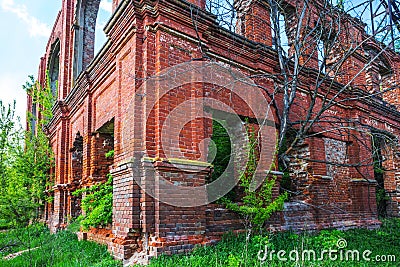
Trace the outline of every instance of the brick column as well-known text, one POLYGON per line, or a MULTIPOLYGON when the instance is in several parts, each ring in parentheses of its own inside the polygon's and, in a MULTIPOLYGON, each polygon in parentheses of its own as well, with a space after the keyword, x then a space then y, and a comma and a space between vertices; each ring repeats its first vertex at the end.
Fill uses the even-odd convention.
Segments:
POLYGON ((388 209, 388 214, 390 210, 390 215, 396 217, 400 217, 400 172, 396 172, 395 175, 395 179, 396 193, 392 193, 391 195, 391 199, 390 204, 391 205, 388 209))
POLYGON ((59 228, 63 227, 66 222, 68 199, 67 195, 68 193, 65 189, 65 185, 58 185, 53 187, 54 191, 54 209, 51 220, 50 225, 50 229, 52 232, 56 232, 59 228))
POLYGON ((106 158, 105 154, 114 148, 114 140, 111 134, 97 133, 91 138, 91 154, 90 173, 90 177, 93 182, 102 181, 106 181, 106 176, 109 172, 109 166, 111 166, 113 162, 113 158, 106 158))
POLYGON ((135 174, 134 162, 128 162, 119 165, 119 166, 111 171, 113 178, 113 219, 112 230, 115 237, 112 243, 109 244, 109 249, 116 258, 125 260, 128 259, 136 252, 140 249, 139 244, 139 240, 141 236, 140 221, 140 202, 139 187, 134 181, 133 177, 135 174))
POLYGON ((390 146, 387 145, 382 151, 382 155, 386 160, 382 164, 383 169, 385 170, 383 178, 384 182, 384 188, 386 193, 389 198, 386 202, 386 211, 388 216, 396 217, 400 217, 400 173, 398 168, 399 162, 399 157, 395 153, 390 146))
POLYGON ((206 242, 206 206, 186 207, 191 201, 202 199, 207 195, 207 191, 201 194, 201 190, 197 191, 192 191, 189 189, 204 185, 206 178, 210 173, 210 169, 205 162, 190 160, 171 159, 169 162, 157 161, 153 161, 153 166, 147 165, 147 168, 154 169, 155 181, 155 193, 157 197, 153 200, 155 204, 155 230, 154 235, 149 241, 149 256, 156 256, 162 253, 171 254, 188 252, 193 249, 196 244, 201 244, 206 242), (166 198, 170 200, 174 199, 181 202, 183 206, 175 206, 167 204, 158 199, 164 200, 166 198), (166 186, 167 182, 181 187, 180 191, 166 186), (202 195, 198 195, 190 192, 198 192, 202 195))
POLYGON ((202 9, 205 9, 206 1, 207 0, 186 0, 189 2, 197 6, 202 9))
POLYGON ((270 18, 270 14, 269 7, 263 2, 255 0, 238 0, 234 2, 234 6, 238 14, 238 33, 243 35, 247 38, 253 41, 262 43, 269 46, 272 46, 272 36, 270 18))
POLYGON ((354 217, 353 219, 357 221, 361 225, 356 225, 359 226, 363 225, 366 223, 358 220, 364 220, 368 219, 370 224, 379 224, 377 210, 377 206, 376 202, 375 193, 376 181, 374 180, 356 179, 352 179, 349 186, 352 203, 350 210, 354 217))

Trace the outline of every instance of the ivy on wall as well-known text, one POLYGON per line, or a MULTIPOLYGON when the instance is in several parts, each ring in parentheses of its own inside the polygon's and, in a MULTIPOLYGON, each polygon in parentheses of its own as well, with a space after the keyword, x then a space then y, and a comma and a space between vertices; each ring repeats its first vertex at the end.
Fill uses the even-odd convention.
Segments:
POLYGON ((113 180, 111 174, 107 175, 108 180, 104 183, 97 184, 92 186, 88 188, 83 188, 73 192, 73 196, 84 196, 82 200, 82 204, 81 206, 85 215, 81 215, 78 219, 83 229, 87 230, 92 227, 96 228, 100 226, 105 227, 112 223, 113 192, 113 180))
POLYGON ((249 140, 247 147, 247 151, 248 160, 245 171, 242 172, 239 177, 239 185, 243 190, 244 194, 240 202, 235 202, 228 198, 221 199, 227 208, 240 214, 245 220, 250 229, 255 226, 261 228, 274 212, 278 211, 283 209, 283 203, 287 198, 287 194, 286 192, 274 198, 273 194, 273 190, 276 185, 277 176, 267 177, 261 186, 254 191, 252 182, 257 167, 258 143, 255 130, 251 128, 248 134, 249 140))

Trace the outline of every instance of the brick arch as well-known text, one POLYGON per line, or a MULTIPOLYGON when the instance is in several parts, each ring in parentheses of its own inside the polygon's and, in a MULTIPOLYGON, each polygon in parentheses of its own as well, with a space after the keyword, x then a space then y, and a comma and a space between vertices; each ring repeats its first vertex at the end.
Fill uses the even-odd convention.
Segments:
POLYGON ((78 0, 76 4, 75 11, 74 29, 75 31, 74 38, 73 77, 74 79, 78 77, 81 72, 86 69, 94 57, 95 34, 96 30, 96 23, 101 1, 102 0, 78 0))
MULTIPOLYGON (((393 85, 394 81, 394 71, 395 67, 392 61, 386 52, 381 50, 383 49, 374 43, 368 43, 363 46, 363 48, 366 54, 369 58, 369 60, 373 60, 366 69, 366 80, 369 92, 376 92, 385 90, 389 88, 393 85)), ((385 93, 382 96, 384 97, 388 95, 385 93)))
POLYGON ((363 48, 367 53, 371 51, 372 51, 377 54, 380 53, 381 53, 378 57, 379 60, 381 64, 382 64, 388 69, 392 70, 394 65, 391 59, 384 50, 382 53, 382 48, 380 47, 375 43, 369 42, 363 46, 363 48))

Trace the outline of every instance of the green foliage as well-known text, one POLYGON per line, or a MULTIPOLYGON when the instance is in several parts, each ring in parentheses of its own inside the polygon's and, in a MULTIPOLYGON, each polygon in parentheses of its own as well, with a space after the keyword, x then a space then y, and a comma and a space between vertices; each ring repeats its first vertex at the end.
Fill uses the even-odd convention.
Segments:
POLYGON ((8 229, 12 227, 11 223, 7 220, 3 219, 0 219, 0 230, 3 230, 8 229))
POLYGON ((15 224, 27 223, 32 216, 37 206, 32 200, 33 195, 35 195, 36 191, 31 182, 24 175, 20 165, 23 160, 22 158, 25 153, 23 149, 22 138, 22 131, 18 129, 15 121, 14 114, 15 105, 6 107, 0 102, 0 167, 0 219, 7 225, 11 226, 15 224))
POLYGON ((344 0, 337 0, 337 2, 336 6, 341 9, 343 10, 344 8, 344 0))
POLYGON ((256 138, 254 129, 250 131, 247 152, 248 160, 246 170, 239 176, 239 184, 244 190, 244 196, 241 204, 236 203, 226 198, 223 200, 227 208, 239 213, 251 223, 257 226, 262 227, 267 219, 275 212, 281 210, 284 202, 287 197, 287 193, 282 194, 274 199, 272 193, 274 187, 276 183, 276 176, 266 179, 258 189, 254 190, 253 179, 257 167, 258 143, 256 138))
POLYGON ((325 230, 318 233, 305 233, 299 234, 291 232, 284 232, 266 235, 253 235, 247 242, 245 236, 241 235, 237 236, 230 234, 224 236, 222 240, 214 246, 197 247, 193 252, 187 255, 162 256, 151 260, 149 267, 214 267, 237 266, 268 266, 272 267, 295 266, 347 267, 360 266, 386 266, 388 267, 395 266, 400 258, 400 219, 393 219, 389 220, 384 220, 381 228, 376 230, 358 229, 354 229, 346 231, 330 230, 325 230), (326 256, 324 261, 306 261, 302 262, 288 261, 282 261, 277 258, 276 252, 280 250, 284 250, 288 253, 295 249, 299 251, 308 250, 312 249, 319 253, 324 249, 337 249, 336 243, 340 238, 344 238, 347 242, 347 249, 351 250, 356 249, 362 252, 366 250, 372 250, 371 259, 376 255, 395 255, 397 262, 382 262, 378 263, 373 261, 339 261, 341 260, 331 261, 326 256), (260 250, 265 250, 266 245, 269 251, 275 250, 275 255, 270 262, 269 258, 263 264, 258 258, 258 254, 260 250))
POLYGON ((91 227, 106 226, 112 222, 112 215, 113 193, 112 176, 108 173, 108 180, 104 183, 97 184, 92 186, 93 187, 79 189, 73 193, 74 196, 85 195, 82 200, 82 208, 85 214, 80 220, 81 227, 86 230, 91 227))
MULTIPOLYGON (((35 80, 33 76, 29 76, 29 80, 23 87, 29 96, 30 95, 32 98, 33 104, 37 104, 40 110, 40 115, 38 123, 41 126, 45 125, 53 118, 52 110, 56 97, 52 93, 50 86, 50 78, 47 72, 46 79, 46 86, 42 87, 39 82, 35 80)), ((27 117, 32 118, 33 114, 29 113, 27 117)))
POLYGON ((100 267, 122 266, 122 262, 114 260, 107 250, 106 246, 99 245, 93 242, 85 241, 78 241, 76 235, 69 230, 61 231, 55 234, 51 234, 47 227, 41 224, 35 224, 25 228, 16 229, 5 232, 0 232, 0 266, 9 267, 42 266, 56 266, 63 267, 86 266, 91 267, 95 266, 100 267), (38 249, 29 251, 13 259, 7 261, 2 258, 11 253, 34 248, 38 249))
POLYGON ((19 200, 19 196, 20 192, 19 188, 15 188, 15 185, 19 183, 19 182, 15 174, 14 166, 18 156, 22 153, 21 132, 16 129, 15 106, 15 104, 6 106, 0 100, 0 219, 2 222, 3 227, 10 225, 12 220, 10 219, 14 214, 18 214, 21 212, 15 206, 14 200, 19 200))
POLYGON ((36 247, 42 245, 45 241, 46 237, 50 235, 48 228, 43 224, 38 223, 22 228, 17 229, 13 229, 0 233, 0 248, 4 248, 0 250, 0 259, 7 255, 23 250, 36 247))
POLYGON ((379 202, 384 201, 390 200, 390 197, 386 194, 386 190, 383 188, 377 188, 376 191, 376 197, 377 203, 381 203, 379 202))
MULTIPOLYGON (((24 132, 18 125, 14 116, 15 105, 6 107, 0 102, 0 175, 0 220, 4 221, 10 226, 17 227, 22 225, 26 225, 33 220, 38 219, 40 214, 41 208, 46 200, 45 190, 48 185, 49 171, 53 164, 53 154, 46 135, 41 128, 51 117, 51 106, 50 99, 52 99, 51 90, 47 87, 43 88, 31 77, 23 88, 32 96, 33 102, 37 107, 41 118, 37 123, 36 133, 24 132)), ((30 123, 38 118, 32 114, 28 114, 27 119, 30 123)))
POLYGON ((114 150, 112 150, 108 151, 106 154, 105 152, 105 156, 108 160, 110 158, 114 158, 114 154, 115 154, 114 150))
POLYGON ((226 266, 233 267, 239 267, 241 262, 241 259, 239 257, 232 254, 231 253, 228 257, 228 265, 226 266))
POLYGON ((337 241, 343 237, 343 232, 335 229, 333 230, 321 230, 318 235, 317 235, 312 239, 310 243, 315 247, 318 247, 324 249, 335 248, 337 241))
POLYGON ((76 233, 80 231, 81 226, 81 222, 83 218, 83 216, 79 216, 79 217, 73 219, 69 222, 68 227, 67 227, 69 231, 76 233))
POLYGON ((213 157, 212 163, 214 168, 211 178, 211 182, 215 180, 223 174, 227 167, 229 163, 231 154, 231 143, 230 138, 227 131, 222 124, 226 124, 226 122, 222 120, 216 121, 218 120, 213 120, 213 133, 211 138, 213 142, 212 144, 210 141, 208 157, 208 161, 211 161, 211 157, 213 157))

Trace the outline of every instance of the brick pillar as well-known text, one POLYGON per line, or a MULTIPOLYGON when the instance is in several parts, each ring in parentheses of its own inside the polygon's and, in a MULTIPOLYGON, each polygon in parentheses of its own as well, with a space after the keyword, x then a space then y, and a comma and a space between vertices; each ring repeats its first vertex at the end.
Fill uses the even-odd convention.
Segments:
MULTIPOLYGON (((400 109, 400 88, 394 85, 394 89, 387 92, 383 95, 385 100, 392 104, 396 106, 399 111, 400 109)), ((396 67, 400 65, 400 61, 399 57, 392 57, 392 67, 394 72, 390 79, 392 84, 396 84, 396 81, 398 81, 400 77, 400 68, 396 67)))
POLYGON ((51 220, 50 225, 50 229, 52 232, 56 232, 59 228, 63 227, 66 222, 67 208, 66 210, 68 203, 67 205, 68 200, 67 193, 63 185, 58 185, 53 188, 54 190, 54 209, 51 220))
POLYGON ((91 151, 90 164, 90 178, 91 182, 95 183, 99 181, 106 181, 106 176, 109 172, 109 166, 111 166, 113 162, 113 158, 106 158, 105 154, 114 148, 114 140, 111 134, 97 133, 90 138, 91 146, 90 153, 91 151))
POLYGON ((195 207, 177 207, 164 203, 165 197, 171 197, 178 200, 182 200, 182 204, 197 198, 206 196, 206 192, 203 196, 190 195, 185 192, 182 196, 178 191, 170 190, 164 186, 168 182, 189 187, 196 187, 205 184, 206 177, 211 173, 207 163, 191 160, 177 160, 173 162, 167 162, 149 158, 142 158, 138 156, 133 160, 123 163, 111 171, 114 178, 113 205, 113 232, 115 239, 109 244, 109 248, 115 257, 130 262, 146 262, 149 258, 163 253, 170 254, 174 253, 187 252, 194 248, 195 244, 201 244, 206 241, 205 235, 206 231, 206 215, 205 206, 195 207), (136 182, 140 181, 140 187, 136 182))
POLYGON ((247 38, 253 41, 262 43, 269 46, 272 46, 272 37, 270 21, 270 16, 269 7, 263 2, 255 0, 256 1, 248 0, 238 0, 234 2, 234 6, 238 14, 238 33, 243 35, 247 38))
POLYGON ((384 187, 386 194, 389 198, 386 202, 386 212, 388 216, 395 217, 400 217, 400 211, 399 207, 400 201, 400 190, 399 192, 400 186, 400 175, 398 167, 398 163, 399 159, 395 154, 392 148, 387 144, 382 151, 383 156, 386 160, 382 162, 382 166, 385 171, 383 177, 384 183, 384 187))
POLYGON ((377 66, 374 64, 372 64, 366 68, 366 72, 365 77, 366 81, 367 91, 373 93, 379 91, 379 83, 380 85, 379 76, 379 70, 377 66))
POLYGON ((310 158, 310 148, 308 142, 304 141, 299 143, 290 153, 291 158, 289 163, 290 177, 293 182, 294 190, 302 193, 294 198, 298 201, 310 201, 310 193, 308 189, 311 181, 309 176, 308 169, 307 161, 304 159, 310 158))
POLYGON ((390 214, 390 216, 396 217, 400 217, 400 172, 395 172, 395 186, 396 192, 391 193, 390 195, 391 199, 390 202, 390 206, 388 209, 388 214, 390 214))
POLYGON ((205 9, 206 1, 207 0, 186 0, 189 2, 197 6, 202 9, 205 9))
POLYGON ((350 190, 350 195, 352 200, 352 204, 350 210, 355 217, 354 219, 363 219, 367 218, 372 221, 377 221, 378 217, 376 200, 375 195, 376 180, 354 179, 352 179, 350 185, 349 184, 350 190))
POLYGON ((75 137, 73 144, 73 146, 70 150, 71 156, 71 168, 70 172, 72 177, 69 177, 69 184, 70 188, 69 193, 70 208, 69 215, 73 218, 78 217, 81 213, 81 196, 73 196, 72 193, 73 192, 82 185, 83 165, 83 138, 80 134, 80 132, 78 132, 75 137))
POLYGON ((118 165, 118 167, 110 171, 113 177, 113 219, 112 230, 115 237, 112 243, 108 244, 109 249, 116 258, 124 260, 128 259, 136 252, 140 250, 139 241, 141 239, 140 218, 140 202, 139 187, 134 181, 133 177, 135 174, 134 162, 129 162, 118 165))
MULTIPOLYGON (((343 21, 342 19, 341 28, 343 29, 340 33, 335 43, 331 53, 331 57, 332 63, 338 58, 344 58, 345 54, 350 49, 363 42, 362 36, 365 36, 364 25, 354 19, 353 21, 350 17, 346 17, 343 21)), ((354 53, 348 57, 340 67, 339 71, 335 74, 335 78, 341 83, 346 84, 352 80, 355 76, 357 74, 361 71, 365 64, 365 61, 361 61, 358 56, 354 53)), ((365 71, 359 75, 353 80, 353 84, 358 86, 366 84, 366 76, 365 71)), ((358 53, 362 54, 365 52, 360 49, 358 53)))
POLYGON ((155 205, 154 211, 155 215, 155 230, 154 234, 149 241, 149 256, 156 256, 162 253, 171 254, 189 252, 197 244, 201 244, 206 241, 206 206, 184 207, 194 200, 203 199, 207 192, 196 194, 191 192, 190 188, 198 187, 205 184, 206 177, 210 174, 210 169, 204 162, 191 160, 178 160, 168 162, 158 161, 154 161, 152 165, 147 164, 147 168, 152 169, 155 176, 155 192, 156 198, 154 199, 155 205), (170 205, 163 202, 166 198, 170 200, 175 200, 180 201, 181 205, 170 205), (164 185, 170 183, 186 189, 179 191, 164 185))

